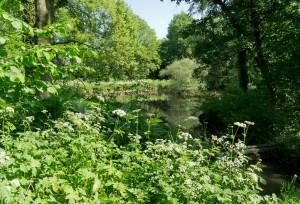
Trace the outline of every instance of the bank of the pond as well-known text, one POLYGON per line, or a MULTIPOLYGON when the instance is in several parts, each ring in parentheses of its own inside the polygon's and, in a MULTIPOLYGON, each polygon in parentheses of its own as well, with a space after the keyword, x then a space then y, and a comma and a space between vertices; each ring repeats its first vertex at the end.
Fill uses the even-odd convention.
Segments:
POLYGON ((206 95, 215 96, 219 96, 220 94, 216 92, 209 92, 201 90, 183 90, 179 91, 172 88, 172 82, 169 80, 153 80, 148 79, 144 80, 121 81, 103 82, 92 82, 77 80, 65 82, 58 82, 64 87, 62 88, 67 89, 74 93, 75 92, 80 95, 88 96, 99 95, 106 97, 110 97, 132 95, 146 95, 169 94, 178 95, 178 97, 189 97, 206 95))

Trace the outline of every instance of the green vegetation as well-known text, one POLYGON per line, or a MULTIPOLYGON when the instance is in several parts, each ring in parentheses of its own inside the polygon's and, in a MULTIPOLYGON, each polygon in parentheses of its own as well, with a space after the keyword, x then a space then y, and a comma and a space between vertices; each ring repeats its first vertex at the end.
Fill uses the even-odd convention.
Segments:
POLYGON ((174 61, 171 65, 167 66, 165 69, 161 70, 160 75, 161 77, 168 76, 170 77, 171 81, 171 89, 173 89, 173 91, 179 91, 177 92, 188 91, 199 90, 199 86, 198 81, 193 75, 194 72, 198 67, 197 63, 193 60, 185 58, 178 61, 174 61))
MULTIPOLYGON (((297 0, 256 0, 235 1, 217 0, 185 0, 201 18, 196 19, 184 13, 175 16, 169 26, 167 38, 161 41, 157 40, 154 32, 141 17, 136 16, 123 0, 67 0, 2 0, 0 4, 0 197, 0 203, 206 203, 299 203, 299 191, 296 177, 284 187, 282 195, 261 195, 263 180, 257 175, 261 169, 249 163, 249 158, 243 154, 246 144, 275 142, 281 148, 282 162, 299 164, 300 156, 299 64, 300 4, 297 0), (205 138, 200 139, 180 128, 165 121, 158 115, 146 113, 134 106, 135 102, 124 105, 102 98, 106 94, 114 94, 136 92, 155 92, 169 88, 173 94, 204 90, 215 95, 208 100, 203 99, 203 119, 212 118, 212 124, 235 124, 217 136, 204 133, 205 138), (159 73, 163 76, 171 80, 159 80, 159 73)), ((200 117, 191 117, 186 122, 193 127, 200 117)), ((185 106, 187 115, 192 112, 185 106)), ((204 119, 202 126, 208 127, 204 119)), ((184 0, 170 0, 179 3, 184 0)))
MULTIPOLYGON (((85 101, 85 113, 69 111, 65 111, 62 117, 56 120, 45 119, 41 127, 41 119, 33 116, 24 117, 23 124, 23 131, 14 132, 15 126, 10 122, 12 118, 19 117, 19 112, 10 107, 3 110, 1 120, 4 125, 1 134, 1 141, 2 147, 0 157, 1 164, 0 201, 6 203, 66 203, 94 203, 99 201, 110 203, 151 203, 155 202, 168 203, 194 203, 203 202, 208 203, 223 202, 239 203, 245 200, 255 203, 264 203, 279 198, 259 195, 260 188, 258 184, 261 180, 256 173, 260 169, 254 165, 245 168, 248 159, 241 153, 246 146, 241 142, 235 143, 235 135, 229 135, 223 138, 213 138, 211 144, 193 138, 190 134, 179 131, 176 134, 165 128, 159 119, 153 116, 145 116, 137 111, 127 112, 121 109, 109 109, 107 104, 99 101, 91 102, 85 101), (222 154, 220 158, 215 157, 222 154)), ((51 114, 45 109, 40 112, 47 118, 51 118, 51 114)), ((75 106, 69 106, 69 109, 78 110, 75 106)))
POLYGON ((123 95, 142 92, 142 93, 153 92, 163 92, 168 90, 170 86, 170 81, 166 80, 148 80, 119 81, 107 82, 101 82, 95 83, 97 82, 77 81, 69 81, 63 84, 63 91, 68 91, 73 93, 77 92, 77 95, 88 95, 86 94, 95 95, 110 96, 123 95))

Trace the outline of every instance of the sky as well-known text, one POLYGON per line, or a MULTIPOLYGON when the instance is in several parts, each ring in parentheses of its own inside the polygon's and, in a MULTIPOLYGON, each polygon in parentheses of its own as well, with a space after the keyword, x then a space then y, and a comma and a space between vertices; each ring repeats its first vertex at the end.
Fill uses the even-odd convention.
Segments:
POLYGON ((189 5, 185 3, 181 3, 178 7, 175 2, 171 2, 170 0, 164 0, 164 3, 159 0, 124 0, 131 8, 135 14, 139 16, 147 22, 149 26, 155 30, 158 38, 162 39, 162 38, 166 37, 168 26, 174 15, 179 13, 183 11, 187 12, 189 7, 189 5))

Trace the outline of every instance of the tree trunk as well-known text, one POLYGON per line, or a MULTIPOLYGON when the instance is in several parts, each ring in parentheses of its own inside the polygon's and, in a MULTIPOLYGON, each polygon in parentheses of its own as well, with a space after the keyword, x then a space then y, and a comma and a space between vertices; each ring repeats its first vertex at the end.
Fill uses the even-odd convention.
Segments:
MULTIPOLYGON (((249 76, 247 65, 247 52, 245 47, 244 49, 244 45, 240 45, 241 49, 237 50, 237 56, 238 58, 237 65, 239 73, 239 82, 240 86, 245 92, 248 90, 249 76)), ((237 38, 241 40, 243 39, 245 34, 245 30, 244 26, 240 23, 238 21, 234 15, 228 10, 228 8, 224 2, 220 0, 215 0, 214 4, 215 3, 218 4, 221 8, 226 14, 229 22, 236 32, 237 38)))
MULTIPOLYGON (((39 29, 43 29, 44 27, 53 23, 54 13, 54 0, 35 0, 36 19, 35 26, 35 27, 39 29)), ((51 43, 51 39, 49 38, 36 38, 36 45, 41 45, 51 43)), ((41 80, 52 83, 52 79, 50 75, 46 74, 45 74, 41 76, 41 80)), ((50 97, 51 94, 49 92, 45 91, 37 94, 42 98, 46 98, 50 97)))
POLYGON ((247 53, 245 49, 243 49, 238 51, 238 63, 239 73, 240 81, 239 79, 240 85, 240 86, 243 90, 245 93, 248 89, 248 85, 249 81, 248 70, 246 64, 246 55, 247 53))
POLYGON ((269 92, 271 96, 272 101, 274 102, 278 101, 278 97, 271 72, 269 68, 267 60, 266 60, 262 45, 261 33, 260 28, 260 23, 256 15, 252 13, 253 29, 253 33, 255 40, 255 46, 257 53, 257 55, 255 59, 259 69, 265 82, 269 92))

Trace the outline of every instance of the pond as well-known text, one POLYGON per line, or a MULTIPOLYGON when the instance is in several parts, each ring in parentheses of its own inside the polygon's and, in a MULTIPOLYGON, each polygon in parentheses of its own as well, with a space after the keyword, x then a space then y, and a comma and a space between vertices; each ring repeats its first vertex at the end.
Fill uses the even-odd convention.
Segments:
MULTIPOLYGON (((132 101, 138 101, 137 105, 137 109, 142 109, 144 112, 157 114, 164 118, 166 121, 174 125, 179 126, 182 130, 189 131, 193 131, 193 135, 200 136, 204 135, 199 121, 198 116, 203 113, 202 106, 203 102, 208 98, 205 96, 184 96, 165 94, 158 94, 156 95, 137 95, 117 96, 115 100, 119 102, 126 103, 132 101)), ((288 182, 293 174, 288 167, 278 163, 278 160, 268 160, 260 162, 259 167, 263 169, 261 175, 266 181, 266 185, 262 185, 263 190, 262 194, 266 195, 270 195, 273 193, 279 195, 284 182, 288 182)))

